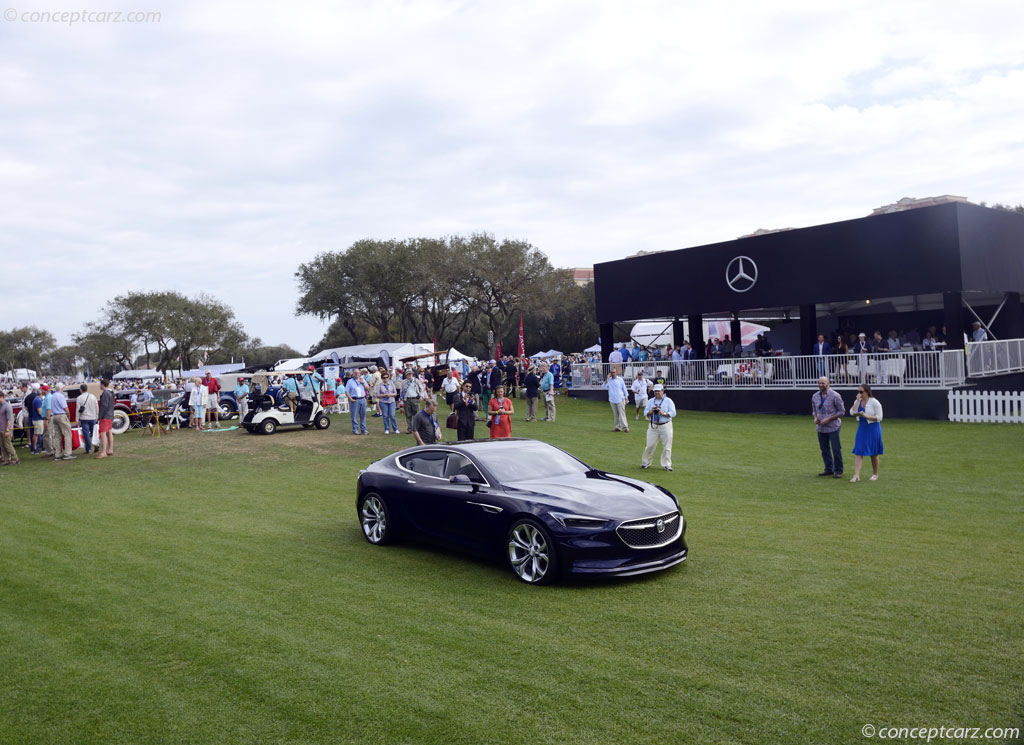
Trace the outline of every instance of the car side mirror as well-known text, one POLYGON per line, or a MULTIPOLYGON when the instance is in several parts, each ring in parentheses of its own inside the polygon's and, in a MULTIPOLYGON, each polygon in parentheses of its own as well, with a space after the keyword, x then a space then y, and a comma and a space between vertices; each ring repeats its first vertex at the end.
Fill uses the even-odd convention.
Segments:
POLYGON ((456 474, 450 477, 449 482, 454 485, 470 486, 474 494, 479 490, 479 485, 472 482, 470 478, 464 474, 456 474))

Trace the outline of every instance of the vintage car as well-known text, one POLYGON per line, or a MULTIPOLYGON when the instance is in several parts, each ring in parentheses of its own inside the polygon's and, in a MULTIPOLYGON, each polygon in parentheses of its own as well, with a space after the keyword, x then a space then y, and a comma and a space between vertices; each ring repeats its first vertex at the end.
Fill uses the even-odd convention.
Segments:
POLYGON ((358 476, 356 509, 363 535, 370 544, 383 545, 413 534, 447 545, 502 558, 517 579, 530 584, 545 584, 562 575, 591 576, 629 576, 665 570, 687 559, 686 524, 676 497, 663 487, 593 468, 560 449, 540 441, 513 438, 429 444, 403 450, 372 463, 358 476))

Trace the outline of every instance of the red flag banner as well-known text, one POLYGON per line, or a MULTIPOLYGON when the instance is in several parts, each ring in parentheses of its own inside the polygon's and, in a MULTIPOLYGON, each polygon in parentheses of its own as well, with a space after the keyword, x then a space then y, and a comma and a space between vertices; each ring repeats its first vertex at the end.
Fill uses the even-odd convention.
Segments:
POLYGON ((502 355, 502 347, 500 339, 497 344, 496 351, 496 360, 500 360, 500 359, 502 355))
POLYGON ((522 312, 520 316, 519 332, 518 337, 518 352, 517 356, 521 358, 525 356, 525 345, 524 340, 523 321, 522 312))

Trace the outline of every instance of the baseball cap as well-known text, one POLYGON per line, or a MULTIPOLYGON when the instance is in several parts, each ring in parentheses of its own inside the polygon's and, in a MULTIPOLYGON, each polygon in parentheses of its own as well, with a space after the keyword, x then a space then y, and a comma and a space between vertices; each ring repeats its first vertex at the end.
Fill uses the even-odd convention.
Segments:
POLYGON ((50 390, 50 389, 49 385, 44 383, 40 385, 41 390, 50 390))

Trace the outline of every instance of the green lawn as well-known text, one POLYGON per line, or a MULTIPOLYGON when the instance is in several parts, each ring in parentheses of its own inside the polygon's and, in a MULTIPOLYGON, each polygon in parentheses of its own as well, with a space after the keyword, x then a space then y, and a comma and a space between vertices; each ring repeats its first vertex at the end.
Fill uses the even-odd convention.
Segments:
MULTIPOLYGON (((549 440, 601 468, 657 480, 679 495, 688 523, 689 561, 652 577, 606 583, 527 587, 500 566, 417 544, 373 548, 363 540, 355 517, 354 486, 358 470, 370 460, 410 444, 409 436, 385 437, 376 418, 370 438, 347 435, 347 417, 335 417, 330 431, 282 432, 272 437, 184 432, 156 440, 133 433, 117 437, 115 459, 51 463, 33 459, 0 474, 0 743, 455 743, 859 743, 862 725, 1020 727, 1024 710, 1024 427, 886 420, 880 482, 817 479, 821 464, 810 418, 682 412, 676 426, 674 472, 638 470, 644 430, 614 434, 608 405, 562 399, 556 424, 515 422, 514 433, 549 440)), ((853 422, 846 422, 843 449, 852 448, 853 422)))

